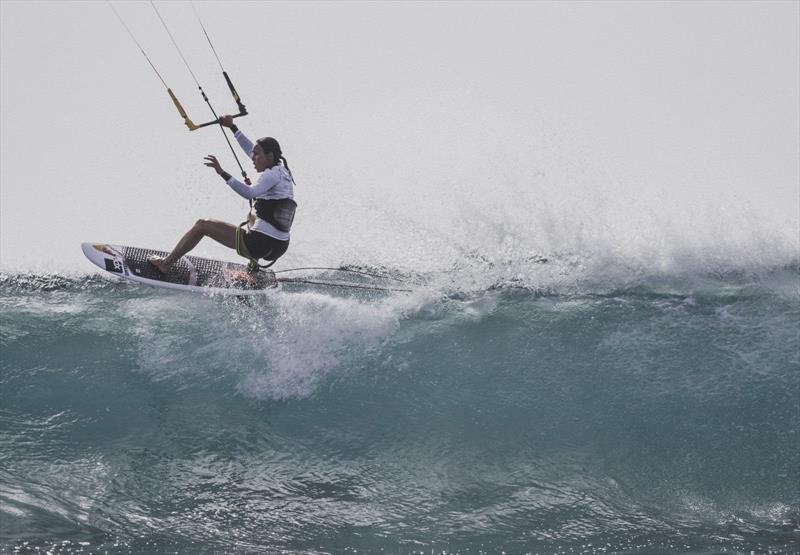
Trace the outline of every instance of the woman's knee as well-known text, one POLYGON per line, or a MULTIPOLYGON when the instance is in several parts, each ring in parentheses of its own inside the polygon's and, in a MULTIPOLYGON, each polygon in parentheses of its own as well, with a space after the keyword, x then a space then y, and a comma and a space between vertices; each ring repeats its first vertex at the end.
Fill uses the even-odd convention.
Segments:
POLYGON ((202 232, 205 234, 207 232, 210 221, 210 220, 201 218, 196 221, 193 227, 198 231, 202 232))

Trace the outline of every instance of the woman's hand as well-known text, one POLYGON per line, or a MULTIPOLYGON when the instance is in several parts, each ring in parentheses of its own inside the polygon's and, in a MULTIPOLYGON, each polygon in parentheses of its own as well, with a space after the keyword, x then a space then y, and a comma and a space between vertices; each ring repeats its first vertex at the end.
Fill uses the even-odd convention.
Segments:
POLYGON ((219 118, 219 122, 221 126, 229 128, 232 128, 234 124, 233 123, 233 116, 231 115, 224 115, 219 118))
POLYGON ((207 161, 203 163, 205 166, 214 168, 217 174, 222 175, 223 171, 218 161, 215 156, 211 155, 207 155, 204 159, 207 161))

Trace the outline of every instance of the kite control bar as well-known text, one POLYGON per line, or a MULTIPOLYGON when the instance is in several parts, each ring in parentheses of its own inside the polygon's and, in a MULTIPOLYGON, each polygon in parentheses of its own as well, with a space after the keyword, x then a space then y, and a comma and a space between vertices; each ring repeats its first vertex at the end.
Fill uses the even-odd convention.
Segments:
MULTIPOLYGON (((167 91, 179 113, 183 119, 186 126, 192 131, 205 127, 218 124, 220 123, 219 118, 213 120, 202 124, 195 124, 189 117, 177 98, 168 87, 167 91)), ((244 116, 248 113, 227 73, 223 70, 223 75, 240 111, 236 114, 232 115, 233 118, 244 116)), ((200 86, 200 91, 205 101, 208 103, 208 98, 200 86)), ((216 114, 212 107, 212 113, 216 114)))
MULTIPOLYGON (((107 0, 109 6, 114 12, 121 23, 144 56, 166 89, 172 101, 188 129, 192 131, 205 127, 220 124, 220 118, 212 106, 207 96, 192 70, 164 20, 154 2, 150 0, 150 4, 161 22, 189 72, 197 85, 202 96, 212 113, 215 119, 206 123, 196 124, 191 120, 175 94, 167 85, 165 81, 152 62, 149 57, 112 4, 107 0)), ((240 112, 232 116, 234 118, 243 116, 248 114, 247 110, 227 73, 224 68, 205 28, 198 14, 198 20, 218 62, 224 78, 240 112)), ((249 185, 250 181, 227 135, 221 125, 220 129, 240 169, 245 182, 249 185)))

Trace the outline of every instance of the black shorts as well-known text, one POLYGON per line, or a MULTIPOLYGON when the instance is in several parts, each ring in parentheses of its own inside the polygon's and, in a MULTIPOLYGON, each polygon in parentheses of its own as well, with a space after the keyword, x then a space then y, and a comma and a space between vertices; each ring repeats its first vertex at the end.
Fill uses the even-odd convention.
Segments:
MULTIPOLYGON (((241 227, 237 229, 237 233, 241 233, 241 238, 247 250, 252 258, 272 261, 276 260, 285 253, 289 245, 289 240, 280 240, 254 230, 249 230, 241 227)), ((237 253, 242 255, 238 246, 237 240, 237 253)))

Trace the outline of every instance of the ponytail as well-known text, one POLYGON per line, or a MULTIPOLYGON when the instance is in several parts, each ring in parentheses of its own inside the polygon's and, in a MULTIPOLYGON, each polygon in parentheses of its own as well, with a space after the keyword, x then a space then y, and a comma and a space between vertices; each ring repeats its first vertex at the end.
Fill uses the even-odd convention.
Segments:
POLYGON ((292 172, 285 157, 286 156, 281 155, 279 158, 282 163, 289 173, 292 178, 293 182, 294 181, 292 172))

